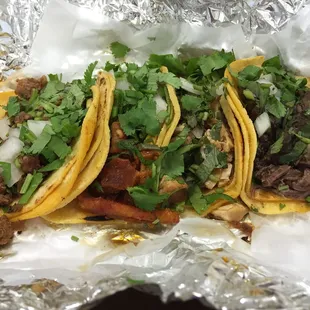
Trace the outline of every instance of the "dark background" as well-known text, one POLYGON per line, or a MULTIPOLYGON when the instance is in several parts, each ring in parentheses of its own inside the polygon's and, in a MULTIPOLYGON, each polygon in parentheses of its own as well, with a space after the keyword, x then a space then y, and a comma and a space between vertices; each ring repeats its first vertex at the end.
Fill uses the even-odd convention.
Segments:
POLYGON ((155 296, 139 291, 135 289, 131 288, 106 298, 99 304, 91 310, 97 310, 106 309, 108 310, 113 309, 118 310, 118 309, 153 310, 187 310, 191 309, 200 310, 214 310, 214 308, 210 308, 202 305, 202 304, 198 299, 185 302, 176 301, 172 301, 167 304, 163 304, 159 298, 155 296))

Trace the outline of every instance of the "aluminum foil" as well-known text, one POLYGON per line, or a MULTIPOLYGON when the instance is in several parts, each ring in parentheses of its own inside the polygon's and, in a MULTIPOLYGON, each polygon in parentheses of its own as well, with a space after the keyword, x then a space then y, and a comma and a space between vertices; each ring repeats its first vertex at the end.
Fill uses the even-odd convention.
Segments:
MULTIPOLYGON (((304 237, 310 229, 308 216, 288 216, 284 218, 252 217, 256 227, 251 245, 241 240, 241 234, 231 230, 222 223, 205 219, 187 218, 171 230, 149 231, 142 227, 127 226, 123 227, 89 226, 53 227, 39 220, 28 222, 25 232, 16 236, 12 245, 0 251, 0 309, 76 309, 134 285, 142 289, 159 295, 163 301, 198 298, 205 304, 210 304, 220 309, 308 309, 310 305, 310 277, 307 259, 310 254, 304 237), (78 236, 78 242, 71 240, 71 236, 78 236), (280 252, 274 256, 275 248, 280 252)), ((298 0, 292 1, 217 1, 199 0, 131 1, 91 0, 77 1, 45 0, 1 0, 0 5, 0 68, 4 78, 16 69, 27 65, 23 72, 34 74, 57 72, 64 72, 64 79, 81 74, 89 62, 99 59, 102 64, 111 58, 108 48, 110 41, 119 40, 133 48, 129 56, 130 61, 143 62, 149 53, 182 53, 191 55, 216 49, 234 50, 238 58, 259 54, 270 56, 280 54, 287 65, 302 74, 309 73, 310 55, 306 54, 310 47, 308 38, 310 6, 303 9, 307 1, 298 0)))

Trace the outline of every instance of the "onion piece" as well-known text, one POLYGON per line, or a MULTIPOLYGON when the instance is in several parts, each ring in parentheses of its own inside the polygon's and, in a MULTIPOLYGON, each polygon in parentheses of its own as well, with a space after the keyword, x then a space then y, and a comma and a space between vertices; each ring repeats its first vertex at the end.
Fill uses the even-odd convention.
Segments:
POLYGON ((194 94, 200 95, 203 93, 200 91, 195 89, 192 83, 191 83, 185 79, 181 77, 180 79, 181 83, 181 88, 182 88, 187 91, 194 94))
POLYGON ((0 120, 0 137, 2 140, 6 140, 8 136, 9 130, 10 130, 8 117, 5 117, 0 120))
POLYGON ((51 123, 48 121, 44 121, 28 120, 27 123, 29 130, 33 132, 37 137, 41 134, 43 130, 46 125, 50 125, 51 123))
POLYGON ((20 134, 20 128, 16 127, 18 128, 10 128, 9 134, 9 138, 12 137, 14 137, 19 138, 20 134))
POLYGON ((167 109, 167 103, 161 96, 157 94, 158 95, 154 96, 154 99, 156 103, 156 112, 157 114, 162 111, 166 111, 167 109))
POLYGON ((217 87, 216 92, 217 95, 220 96, 224 95, 224 84, 223 83, 217 87))
POLYGON ((271 126, 271 124, 269 116, 267 112, 265 112, 261 114, 261 115, 257 117, 254 123, 254 124, 258 137, 261 137, 271 126))
POLYGON ((5 141, 0 147, 0 161, 12 163, 21 152, 23 148, 24 143, 22 141, 15 137, 11 137, 5 141))
POLYGON ((273 79, 271 74, 267 74, 265 75, 261 75, 259 79, 257 81, 258 83, 263 84, 273 84, 273 79))
POLYGON ((14 163, 11 163, 11 178, 9 182, 8 181, 8 186, 10 187, 17 183, 21 178, 23 174, 23 172, 19 169, 16 167, 14 163))
POLYGON ((199 127, 195 127, 192 131, 192 134, 196 137, 194 138, 201 139, 203 135, 203 128, 199 127))
POLYGON ((116 89, 123 90, 128 90, 130 89, 130 85, 128 81, 125 79, 118 79, 116 83, 116 89))

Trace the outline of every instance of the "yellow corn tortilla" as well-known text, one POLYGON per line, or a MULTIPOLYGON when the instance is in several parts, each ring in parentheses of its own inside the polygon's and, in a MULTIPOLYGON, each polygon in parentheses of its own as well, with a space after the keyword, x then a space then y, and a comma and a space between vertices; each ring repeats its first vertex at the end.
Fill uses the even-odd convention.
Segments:
MULTIPOLYGON (((164 147, 168 145, 179 122, 181 116, 181 112, 176 95, 175 90, 171 85, 167 84, 166 86, 170 100, 171 101, 166 104, 171 104, 171 112, 172 120, 170 124, 168 124, 164 123, 159 135, 156 141, 156 145, 160 147, 164 147)), ((161 67, 161 72, 164 73, 168 73, 168 70, 165 66, 161 67)))
POLYGON ((25 220, 46 214, 47 211, 57 207, 71 191, 74 184, 78 176, 89 148, 95 131, 97 115, 99 103, 99 85, 92 86, 93 98, 91 101, 86 115, 83 122, 80 135, 74 144, 72 152, 67 158, 63 166, 48 177, 35 193, 29 202, 24 206, 20 212, 11 213, 7 214, 11 221, 25 220))
MULTIPOLYGON (((264 190, 254 188, 252 184, 252 179, 258 141, 253 123, 249 117, 246 110, 243 105, 238 94, 238 86, 237 81, 230 73, 228 69, 226 69, 225 76, 229 81, 231 83, 226 83, 227 94, 226 98, 234 114, 240 125, 243 138, 244 150, 244 157, 242 189, 240 194, 241 198, 248 207, 254 211, 264 214, 274 214, 294 212, 305 212, 309 211, 309 205, 305 201, 289 199, 264 190), (280 209, 280 204, 285 203, 285 207, 280 209)), ((261 66, 264 61, 264 57, 262 56, 255 57, 246 59, 238 60, 230 64, 230 70, 237 73, 239 72, 249 65, 261 66)))

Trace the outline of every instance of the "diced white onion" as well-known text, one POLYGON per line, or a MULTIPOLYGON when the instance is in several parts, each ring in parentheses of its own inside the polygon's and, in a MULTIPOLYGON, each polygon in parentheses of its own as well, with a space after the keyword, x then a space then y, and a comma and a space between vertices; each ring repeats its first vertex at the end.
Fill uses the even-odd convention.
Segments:
POLYGON ((14 137, 19 138, 20 134, 20 128, 10 128, 9 134, 9 138, 12 137, 14 137))
POLYGON ((261 114, 261 115, 257 117, 254 123, 254 124, 258 137, 261 137, 271 126, 271 124, 269 116, 267 112, 265 112, 261 114))
POLYGON ((9 121, 7 117, 5 117, 0 120, 0 137, 2 140, 6 140, 7 139, 10 127, 9 126, 9 121))
POLYGON ((224 85, 222 82, 221 86, 220 84, 218 88, 217 86, 216 93, 218 96, 222 96, 224 93, 224 85))
POLYGON ((123 62, 120 66, 120 68, 123 72, 127 72, 127 65, 124 63, 123 62))
POLYGON ((116 89, 123 90, 128 90, 130 89, 130 85, 128 81, 125 79, 118 79, 116 83, 116 89))
POLYGON ((229 163, 227 164, 227 168, 223 169, 221 175, 220 179, 222 180, 226 180, 229 179, 232 171, 232 165, 233 164, 229 163))
POLYGON ((192 134, 198 139, 202 138, 203 134, 203 129, 199 127, 195 127, 192 131, 192 134))
POLYGON ((17 183, 21 178, 23 174, 21 170, 16 167, 14 163, 11 163, 11 178, 9 182, 8 181, 8 186, 10 187, 17 183))
POLYGON ((154 98, 154 99, 156 103, 156 112, 157 114, 162 111, 166 111, 167 109, 167 103, 161 96, 157 94, 154 98))
POLYGON ((45 126, 51 124, 49 121, 44 121, 28 120, 27 123, 29 130, 33 132, 37 137, 41 134, 45 126))
POLYGON ((257 81, 258 83, 263 84, 273 84, 273 79, 271 74, 267 74, 265 75, 261 75, 259 79, 257 81))
POLYGON ((0 161, 12 163, 20 153, 22 151, 24 143, 15 137, 11 137, 5 141, 0 147, 0 161))
POLYGON ((187 91, 191 93, 199 95, 203 93, 200 91, 195 89, 192 83, 191 83, 185 79, 181 77, 180 79, 182 86, 181 84, 181 88, 182 88, 187 91))

